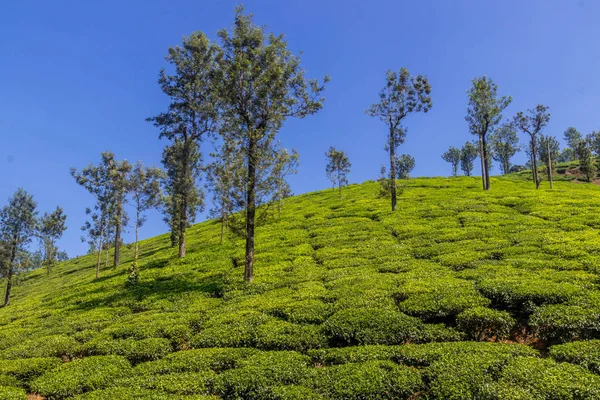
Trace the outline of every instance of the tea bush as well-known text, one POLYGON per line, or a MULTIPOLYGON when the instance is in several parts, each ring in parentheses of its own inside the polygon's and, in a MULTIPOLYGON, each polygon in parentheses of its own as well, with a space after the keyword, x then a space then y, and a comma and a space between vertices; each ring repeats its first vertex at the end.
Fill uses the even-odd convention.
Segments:
POLYGON ((511 329, 516 323, 515 319, 508 312, 491 309, 484 307, 475 307, 464 311, 458 315, 456 320, 458 329, 467 333, 471 339, 479 341, 489 338, 501 339, 507 337, 511 329))
POLYGON ((597 374, 600 374, 600 340, 591 340, 587 341, 580 341, 552 346, 549 352, 550 356, 555 360, 561 362, 567 362, 579 365, 597 374))

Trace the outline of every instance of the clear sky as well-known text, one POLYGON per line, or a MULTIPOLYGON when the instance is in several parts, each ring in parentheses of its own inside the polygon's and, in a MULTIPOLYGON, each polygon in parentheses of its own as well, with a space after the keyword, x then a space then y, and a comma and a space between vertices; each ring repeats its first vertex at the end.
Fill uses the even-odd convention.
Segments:
MULTIPOLYGON (((409 136, 399 152, 412 154, 417 161, 413 176, 449 175, 450 167, 439 156, 451 145, 458 146, 471 139, 465 120, 467 92, 472 78, 486 74, 496 81, 501 95, 512 95, 514 100, 505 113, 505 118, 540 103, 548 105, 553 116, 545 132, 561 138, 563 130, 572 125, 585 134, 600 127, 600 2, 588 0, 466 1, 451 0, 401 1, 266 0, 245 2, 246 10, 255 15, 255 22, 275 33, 284 33, 293 52, 300 52, 308 77, 331 76, 325 108, 315 116, 288 122, 278 135, 284 146, 298 149, 301 156, 299 174, 290 179, 295 194, 326 188, 324 153, 331 144, 348 152, 353 165, 350 181, 357 182, 375 178, 386 159, 384 148, 386 129, 380 121, 366 116, 364 110, 376 100, 387 70, 407 67, 412 74, 427 74, 432 86, 433 109, 429 113, 410 115, 406 121, 409 136)), ((158 131, 144 119, 165 109, 168 102, 156 83, 167 49, 195 30, 201 30, 215 40, 217 30, 232 25, 236 1, 128 1, 52 1, 4 0, 0 6, 0 205, 20 186, 33 193, 41 211, 51 211, 58 203, 67 211, 69 228, 59 245, 72 256, 84 253, 88 247, 79 240, 86 206, 92 205, 92 198, 69 176, 69 167, 81 168, 91 162, 98 163, 100 151, 111 150, 120 158, 158 165, 164 145, 158 138, 158 131)), ((154 212, 141 232, 143 238, 167 231, 159 215, 154 212)), ((515 161, 525 163, 522 153, 515 161)), ((131 241, 131 231, 124 238, 131 241)))

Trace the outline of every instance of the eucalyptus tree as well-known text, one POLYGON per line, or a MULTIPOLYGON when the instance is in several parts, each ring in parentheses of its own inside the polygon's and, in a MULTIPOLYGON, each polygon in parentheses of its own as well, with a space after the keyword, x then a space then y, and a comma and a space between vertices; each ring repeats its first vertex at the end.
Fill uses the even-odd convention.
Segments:
POLYGON ((462 147, 461 150, 460 166, 465 176, 471 176, 474 165, 474 161, 477 157, 478 153, 477 145, 476 147, 472 142, 467 141, 462 147))
POLYGON ((294 148, 290 151, 284 148, 280 148, 276 153, 272 171, 274 182, 274 191, 273 200, 277 202, 278 217, 280 217, 283 200, 292 195, 291 188, 287 180, 288 175, 297 174, 297 170, 299 165, 299 153, 294 148))
POLYGON ((513 121, 520 130, 529 135, 530 139, 530 148, 533 174, 533 178, 537 188, 539 188, 540 183, 537 166, 537 135, 540 133, 550 120, 550 114, 546 105, 538 104, 535 109, 529 109, 526 116, 523 112, 518 112, 513 121))
POLYGON ((579 166, 580 170, 584 175, 587 182, 591 182, 597 173, 597 169, 594 163, 592 144, 592 139, 590 135, 587 135, 586 137, 578 142, 575 151, 576 156, 579 161, 579 166))
POLYGON ((428 112, 432 106, 431 95, 431 86, 427 77, 422 75, 413 77, 406 68, 402 68, 397 72, 388 70, 386 76, 386 84, 379 94, 379 102, 374 104, 366 111, 367 115, 378 118, 387 125, 388 131, 387 142, 385 148, 389 155, 390 168, 389 173, 389 183, 385 185, 390 190, 392 211, 396 211, 397 195, 395 178, 397 174, 396 153, 399 146, 404 142, 406 135, 406 129, 401 125, 403 121, 409 114, 419 112, 428 112))
POLYGON ((575 151, 579 142, 584 139, 581 133, 577 131, 575 127, 569 127, 564 131, 563 138, 567 144, 568 148, 569 148, 573 151, 575 151))
POLYGON ((110 216, 111 214, 110 224, 114 231, 113 239, 114 243, 113 268, 116 268, 120 263, 120 250, 122 242, 122 235, 123 227, 127 225, 128 221, 128 216, 124 206, 127 200, 127 194, 129 190, 129 174, 133 168, 127 160, 117 161, 112 153, 108 153, 113 156, 109 160, 108 166, 109 170, 110 185, 112 193, 110 204, 110 216))
POLYGON ((74 168, 70 168, 70 172, 78 184, 85 188, 94 198, 95 202, 94 206, 90 208, 86 208, 86 213, 90 218, 82 227, 83 231, 87 232, 88 238, 88 243, 93 242, 98 242, 95 246, 97 252, 96 275, 97 279, 99 276, 102 250, 105 243, 104 239, 109 231, 110 224, 112 220, 111 212, 114 208, 114 190, 112 184, 112 176, 114 165, 114 155, 108 151, 101 154, 101 161, 97 166, 91 164, 79 171, 74 168))
POLYGON ((327 159, 326 172, 327 177, 332 183, 333 188, 338 187, 340 200, 342 199, 342 187, 348 184, 347 174, 349 174, 351 166, 351 162, 343 150, 336 150, 332 145, 325 154, 327 159))
POLYGON ((237 7, 232 31, 222 30, 218 32, 221 43, 222 53, 218 61, 220 75, 217 80, 220 84, 218 93, 225 122, 230 128, 228 134, 233 136, 234 152, 243 154, 246 174, 245 186, 245 236, 246 242, 244 279, 251 283, 253 276, 255 241, 255 222, 257 203, 257 188, 260 178, 256 173, 262 169, 265 173, 271 168, 260 168, 267 164, 273 165, 276 143, 275 137, 286 120, 291 117, 302 118, 315 113, 322 108, 324 100, 322 93, 328 77, 322 82, 315 80, 307 80, 300 64, 300 58, 290 51, 282 35, 267 34, 265 28, 254 25, 252 15, 245 15, 242 7, 237 7))
POLYGON ((3 260, 0 264, 2 268, 2 274, 7 280, 4 301, 4 307, 9 304, 14 275, 17 271, 18 260, 25 253, 27 253, 27 247, 36 233, 37 226, 36 211, 37 204, 31 195, 24 190, 20 188, 9 198, 8 204, 0 210, 0 242, 3 248, 0 252, 3 260))
POLYGON ((150 167, 144 166, 142 162, 138 161, 133 167, 128 177, 128 190, 135 212, 135 242, 134 259, 130 267, 129 272, 128 283, 133 284, 137 284, 139 277, 139 268, 138 264, 139 250, 139 228, 143 225, 146 220, 145 212, 160 205, 162 200, 161 180, 166 176, 161 169, 154 167, 150 167))
POLYGON ((458 167, 460 162, 461 156, 461 150, 457 148, 451 146, 447 151, 442 154, 442 159, 447 162, 451 164, 452 168, 452 176, 456 177, 458 174, 458 167))
POLYGON ((397 171, 397 175, 396 175, 398 179, 409 179, 409 175, 415 167, 415 158, 408 154, 402 154, 396 158, 397 171))
POLYGON ((510 160, 520 149, 519 140, 516 129, 513 123, 506 123, 496 128, 490 137, 490 143, 492 151, 492 158, 499 163, 503 174, 509 174, 511 165, 510 160))
POLYGON ((42 265, 46 266, 49 275, 56 262, 59 255, 58 249, 56 245, 56 241, 61 238, 66 228, 66 216, 63 211, 63 209, 57 206, 56 210, 50 214, 46 213, 39 219, 39 231, 38 233, 41 243, 43 255, 42 260, 42 265))
POLYGON ((560 153, 560 145, 558 141, 555 137, 550 136, 540 135, 538 138, 539 160, 546 165, 546 170, 551 190, 553 187, 553 173, 558 157, 560 153))
POLYGON ((219 116, 219 106, 215 85, 217 81, 217 60, 220 53, 219 47, 211 42, 202 32, 196 32, 184 38, 181 46, 171 47, 165 60, 173 69, 173 74, 168 74, 163 68, 160 72, 158 82, 161 89, 170 99, 167 110, 154 117, 148 118, 160 131, 159 137, 167 139, 171 142, 163 151, 163 163, 168 175, 165 181, 168 205, 164 210, 166 215, 165 219, 170 226, 172 245, 178 247, 178 257, 184 257, 186 253, 186 230, 195 219, 196 214, 203 205, 203 191, 199 189, 197 183, 202 169, 200 145, 203 140, 218 130, 219 116))
POLYGON ((469 125, 470 132, 478 137, 481 158, 483 189, 488 191, 490 187, 489 169, 491 162, 489 159, 489 149, 487 136, 501 120, 503 111, 512 101, 511 96, 505 96, 499 97, 497 93, 497 86, 490 77, 485 76, 472 79, 472 86, 468 92, 469 101, 467 111, 467 115, 465 118, 469 125))

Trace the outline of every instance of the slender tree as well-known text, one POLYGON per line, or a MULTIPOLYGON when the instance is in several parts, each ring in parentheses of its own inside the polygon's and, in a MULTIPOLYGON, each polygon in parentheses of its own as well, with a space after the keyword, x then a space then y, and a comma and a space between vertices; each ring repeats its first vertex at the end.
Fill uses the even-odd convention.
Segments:
POLYGON ((124 207, 127 200, 127 194, 129 190, 129 174, 132 168, 131 164, 125 160, 119 161, 113 158, 109 164, 110 184, 112 193, 109 212, 112 217, 110 221, 111 226, 114 227, 114 245, 113 268, 116 268, 120 263, 120 250, 122 242, 122 234, 123 226, 127 226, 128 216, 124 207))
POLYGON ((497 90, 497 86, 491 78, 485 76, 473 79, 471 88, 468 92, 469 100, 466 119, 469 125, 470 132, 479 138, 479 145, 481 157, 483 189, 489 191, 490 185, 489 168, 491 163, 488 153, 489 149, 487 140, 487 136, 500 121, 502 117, 503 110, 512 102, 512 98, 509 96, 498 97, 497 90))
POLYGON ((415 167, 415 159, 411 155, 405 154, 401 154, 403 155, 398 156, 396 160, 397 170, 397 179, 409 179, 410 174, 415 167))
POLYGON ((558 157, 560 153, 560 145, 558 141, 555 137, 550 136, 540 135, 538 138, 537 146, 539 150, 539 158, 540 162, 546 165, 546 171, 550 186, 551 190, 553 187, 553 172, 555 168, 558 157))
POLYGON ((467 141, 461 149, 461 156, 460 163, 461 169, 465 176, 471 176, 474 165, 474 161, 477 157, 478 151, 477 147, 471 142, 467 141))
POLYGON ((342 187, 348 184, 347 176, 350 172, 351 164, 349 159, 345 152, 341 150, 337 150, 331 145, 329 149, 325 154, 327 160, 326 171, 326 176, 331 182, 333 188, 338 187, 340 201, 342 198, 342 187))
POLYGON ((452 168, 452 176, 456 177, 458 174, 458 169, 461 158, 461 150, 457 148, 453 147, 449 147, 449 148, 446 152, 442 154, 442 159, 447 162, 451 164, 452 168))
POLYGON ((163 151, 163 163, 169 177, 165 180, 168 204, 165 208, 166 220, 171 228, 172 246, 178 246, 179 257, 184 257, 186 253, 186 230, 203 204, 203 191, 197 188, 197 181, 201 172, 201 160, 200 143, 208 136, 218 131, 219 107, 215 86, 217 81, 217 60, 220 50, 202 32, 196 32, 183 39, 183 45, 170 48, 166 60, 175 71, 172 75, 167 74, 164 69, 160 71, 158 82, 163 92, 169 97, 170 101, 167 111, 149 119, 160 131, 159 138, 165 138, 172 143, 163 151))
POLYGON ((506 174, 510 173, 511 159, 520 149, 519 140, 515 126, 511 123, 506 123, 496 128, 490 137, 490 143, 492 151, 492 158, 499 163, 503 174, 506 174))
POLYGON ((220 84, 219 94, 222 102, 223 116, 226 122, 228 134, 233 135, 237 153, 244 153, 246 170, 245 228, 246 250, 244 279, 251 283, 253 276, 255 241, 255 222, 257 202, 257 184, 261 177, 257 175, 259 169, 266 173, 270 168, 261 168, 266 162, 273 166, 275 136, 288 117, 302 118, 315 113, 322 108, 324 100, 321 96, 325 86, 316 80, 307 80, 300 65, 300 59, 289 50, 282 35, 266 35, 265 28, 254 25, 251 15, 244 15, 242 7, 237 7, 232 31, 223 30, 219 31, 223 53, 219 60, 219 70, 221 75, 217 80, 220 84))
POLYGON ((432 107, 431 95, 431 88, 428 78, 422 75, 412 77, 406 68, 402 68, 397 72, 388 70, 386 76, 386 85, 379 93, 380 102, 374 104, 366 111, 367 115, 378 118, 387 125, 388 131, 387 142, 385 148, 389 155, 390 166, 389 175, 389 185, 392 210, 395 211, 397 199, 395 176, 397 175, 396 152, 400 144, 404 142, 406 135, 406 130, 401 125, 405 117, 411 113, 422 112, 427 113, 432 107))
POLYGON ((143 225, 146 220, 145 212, 160 205, 162 198, 162 192, 160 182, 165 176, 164 172, 160 169, 155 167, 145 167, 142 162, 138 160, 128 177, 128 187, 129 191, 135 211, 135 242, 134 259, 130 267, 128 282, 130 284, 136 284, 139 279, 139 268, 138 264, 139 250, 139 228, 143 225))
POLYGON ((78 172, 75 168, 71 168, 70 172, 78 184, 85 188, 95 198, 95 205, 91 208, 86 208, 86 213, 90 218, 82 227, 82 231, 87 231, 89 241, 96 241, 97 245, 95 247, 97 251, 96 278, 100 277, 99 276, 102 250, 105 243, 104 239, 109 229, 110 222, 112 218, 110 214, 114 200, 114 191, 111 182, 111 174, 114 156, 111 152, 103 152, 101 155, 101 163, 97 166, 91 164, 78 172))
POLYGON ((578 144, 583 138, 582 134, 579 132, 573 127, 568 127, 565 131, 563 135, 563 138, 567 144, 568 148, 575 152, 576 149, 578 144))
POLYGON ((277 203, 278 217, 280 217, 281 213, 282 203, 284 199, 291 196, 291 188, 287 180, 288 175, 297 174, 297 170, 299 163, 299 153, 294 148, 291 152, 284 148, 281 148, 276 154, 272 172, 274 181, 275 191, 273 198, 277 203))
POLYGON ((3 275, 7 280, 4 302, 5 307, 9 304, 14 275, 17 271, 18 260, 27 250, 26 246, 30 243, 33 237, 36 233, 37 222, 36 217, 37 212, 36 209, 37 205, 32 196, 20 187, 9 200, 8 204, 0 210, 0 242, 4 244, 2 252, 5 256, 4 261, 1 263, 3 268, 3 275))
POLYGON ((522 112, 517 113, 514 119, 514 122, 519 129, 529 135, 530 139, 530 148, 533 171, 533 175, 536 188, 539 188, 540 184, 537 165, 537 135, 540 133, 550 120, 550 113, 548 113, 548 107, 541 104, 538 104, 535 109, 528 110, 528 115, 526 115, 522 112))
POLYGON ((56 245, 56 241, 61 238, 66 228, 66 216, 63 212, 63 209, 57 206, 56 210, 50 214, 46 213, 40 218, 39 225, 39 232, 38 232, 41 243, 43 255, 41 264, 47 268, 47 272, 49 275, 58 258, 59 253, 56 245))
POLYGON ((579 161, 580 169, 581 173, 584 175, 587 182, 591 182, 596 175, 597 169, 594 163, 592 145, 592 138, 588 134, 584 139, 579 141, 575 150, 576 155, 579 161))

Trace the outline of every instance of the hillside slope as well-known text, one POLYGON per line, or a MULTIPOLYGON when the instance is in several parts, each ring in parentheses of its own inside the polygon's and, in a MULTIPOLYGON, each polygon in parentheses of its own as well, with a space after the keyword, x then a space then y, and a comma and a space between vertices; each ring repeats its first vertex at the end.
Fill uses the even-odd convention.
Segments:
POLYGON ((275 217, 258 230, 255 281, 250 285, 243 284, 242 242, 219 244, 219 225, 212 220, 190 228, 187 258, 179 260, 166 234, 141 243, 141 281, 135 290, 124 286, 132 249, 126 249, 119 269, 106 269, 94 280, 94 256, 84 256, 59 265, 49 277, 41 269, 26 275, 15 289, 10 306, 0 310, 0 399, 24 399, 27 393, 37 393, 49 399, 237 399, 600 399, 600 316, 598 270, 600 266, 600 187, 557 181, 554 190, 535 190, 532 183, 511 178, 493 178, 491 192, 482 192, 479 178, 413 178, 399 197, 399 210, 392 214, 387 200, 377 198, 378 184, 374 182, 348 186, 341 202, 331 189, 286 199, 280 218, 275 217))

